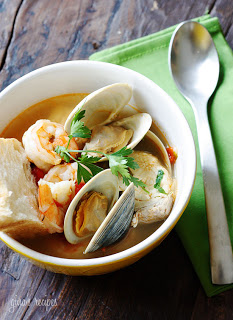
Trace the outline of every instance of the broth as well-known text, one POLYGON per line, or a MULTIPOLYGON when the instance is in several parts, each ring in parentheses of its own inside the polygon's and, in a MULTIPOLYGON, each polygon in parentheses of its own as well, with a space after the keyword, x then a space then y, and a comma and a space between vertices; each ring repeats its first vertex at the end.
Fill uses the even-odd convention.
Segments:
MULTIPOLYGON (((153 233, 163 222, 163 221, 150 224, 140 224, 135 228, 131 227, 123 239, 108 247, 100 249, 95 252, 84 255, 83 253, 91 237, 84 239, 81 243, 74 245, 67 242, 63 234, 52 234, 50 235, 37 237, 33 239, 26 239, 20 240, 21 243, 32 249, 42 253, 57 257, 73 259, 84 259, 100 257, 113 254, 129 248, 137 244, 145 239, 153 233)), ((14 119, 9 124, 2 132, 1 137, 6 138, 15 138, 21 141, 24 132, 39 119, 46 119, 63 124, 69 114, 73 109, 87 94, 81 93, 83 94, 68 94, 47 99, 36 104, 25 110, 14 119)), ((162 157, 160 152, 151 140, 145 137, 143 139, 135 149, 147 151, 159 157, 162 162, 162 157)), ((124 111, 124 116, 132 114, 132 110, 127 112, 124 111)), ((153 132, 157 131, 154 125, 153 132)))

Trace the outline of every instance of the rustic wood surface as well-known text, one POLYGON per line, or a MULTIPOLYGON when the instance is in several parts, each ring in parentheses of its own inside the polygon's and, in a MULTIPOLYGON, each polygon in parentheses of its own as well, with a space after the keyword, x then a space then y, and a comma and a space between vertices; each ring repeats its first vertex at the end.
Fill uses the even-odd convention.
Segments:
MULTIPOLYGON (((52 273, 41 269, 24 260, 2 243, 0 245, 0 319, 138 319, 233 319, 233 289, 212 298, 207 298, 177 235, 173 230, 161 245, 134 265, 111 274, 92 277, 73 277, 52 273), (40 299, 53 299, 57 305, 45 307, 37 305, 40 299), (11 301, 21 300, 24 305, 14 306, 11 301)), ((233 48, 233 6, 231 0, 204 0, 200 1, 190 0, 182 1, 172 0, 168 1, 162 0, 85 0, 0 0, 0 89, 4 88, 17 78, 37 68, 53 63, 67 60, 86 59, 94 52, 152 33, 187 19, 202 15, 208 11, 213 16, 219 16, 225 37, 233 48)))

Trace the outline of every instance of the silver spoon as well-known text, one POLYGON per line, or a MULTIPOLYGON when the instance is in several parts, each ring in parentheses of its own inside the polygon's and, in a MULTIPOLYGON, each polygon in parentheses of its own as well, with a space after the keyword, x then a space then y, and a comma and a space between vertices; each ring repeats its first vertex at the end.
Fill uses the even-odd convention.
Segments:
POLYGON ((212 280, 213 284, 225 284, 233 282, 233 265, 232 250, 225 210, 221 187, 213 144, 208 121, 207 108, 207 102, 215 89, 218 81, 219 73, 219 61, 216 49, 209 33, 201 24, 192 21, 188 21, 179 25, 176 29, 171 39, 169 50, 169 62, 170 70, 177 87, 192 106, 195 116, 197 128, 202 169, 203 173, 205 195, 208 225, 210 249, 210 256, 212 280))

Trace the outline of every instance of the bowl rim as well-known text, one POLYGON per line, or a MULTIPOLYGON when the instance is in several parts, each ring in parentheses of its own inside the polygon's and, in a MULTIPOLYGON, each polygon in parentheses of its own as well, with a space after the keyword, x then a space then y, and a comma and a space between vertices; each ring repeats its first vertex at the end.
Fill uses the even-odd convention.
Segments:
POLYGON ((171 215, 167 218, 159 228, 148 237, 134 246, 119 252, 106 256, 96 258, 78 259, 71 259, 52 256, 41 253, 27 247, 3 232, 0 232, 0 238, 8 247, 29 259, 50 265, 65 267, 91 267, 104 265, 113 263, 139 256, 141 252, 148 250, 163 239, 174 227, 182 215, 190 199, 194 185, 196 174, 196 152, 194 140, 190 127, 185 117, 180 109, 173 99, 161 88, 151 80, 145 76, 135 71, 122 66, 117 65, 105 62, 84 60, 75 60, 71 61, 66 61, 53 64, 42 67, 30 72, 16 80, 4 89, 0 94, 0 99, 11 91, 17 86, 29 79, 39 76, 40 74, 53 72, 58 68, 66 68, 66 66, 76 66, 80 65, 85 66, 101 67, 108 68, 112 70, 121 71, 121 70, 130 74, 134 77, 140 78, 148 87, 153 87, 172 104, 176 107, 176 113, 185 127, 186 127, 186 135, 189 139, 190 152, 193 154, 192 161, 190 164, 191 170, 190 183, 186 199, 182 204, 180 208, 177 208, 177 214, 173 216, 171 215))

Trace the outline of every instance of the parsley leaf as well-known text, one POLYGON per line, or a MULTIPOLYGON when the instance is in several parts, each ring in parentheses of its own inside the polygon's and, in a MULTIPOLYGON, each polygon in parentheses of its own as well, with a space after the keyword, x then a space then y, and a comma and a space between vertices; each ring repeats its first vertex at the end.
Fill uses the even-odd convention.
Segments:
POLYGON ((160 187, 161 182, 164 174, 164 171, 162 170, 158 170, 158 173, 156 178, 156 182, 154 186, 155 188, 160 187))
POLYGON ((133 153, 133 150, 129 148, 127 148, 126 146, 117 151, 111 154, 112 157, 112 155, 116 156, 114 155, 118 156, 117 155, 125 157, 123 156, 127 156, 133 153))
POLYGON ((129 178, 130 176, 129 171, 128 173, 127 161, 124 157, 118 156, 116 156, 113 154, 109 155, 107 155, 107 157, 109 161, 109 166, 111 170, 114 175, 118 176, 118 172, 119 173, 124 177, 129 178))
POLYGON ((86 153, 82 153, 80 159, 79 157, 80 162, 84 164, 91 163, 95 163, 102 158, 100 157, 87 156, 87 154, 86 153))
POLYGON ((61 146, 56 146, 55 151, 55 152, 59 154, 62 159, 68 163, 70 162, 70 157, 68 153, 67 155, 67 149, 65 147, 61 146))
POLYGON ((85 183, 89 181, 93 176, 92 173, 91 173, 81 164, 79 163, 81 162, 76 162, 78 163, 77 174, 77 181, 79 185, 80 181, 81 183, 82 177, 85 183))
POLYGON ((85 117, 85 110, 81 110, 81 107, 75 114, 71 122, 71 126, 76 122, 81 120, 81 119, 85 117))
POLYGON ((161 187, 159 187, 157 188, 159 192, 167 195, 167 194, 163 188, 161 187))
POLYGON ((142 181, 136 177, 131 176, 130 179, 131 183, 132 181, 136 187, 141 187, 146 193, 150 193, 146 190, 146 184, 142 183, 144 182, 142 181))
MULTIPOLYGON (((119 150, 114 153, 105 155, 108 159, 110 168, 114 167, 113 168, 114 172, 120 169, 120 170, 127 169, 128 172, 128 167, 134 169, 140 168, 139 167, 139 165, 133 160, 135 159, 131 157, 127 157, 133 153, 133 150, 129 148, 123 147, 123 148, 119 150)), ((123 176, 122 172, 121 175, 123 176)))
POLYGON ((88 152, 100 154, 106 157, 109 161, 109 166, 113 174, 117 176, 120 174, 122 177, 124 185, 125 184, 128 186, 132 181, 136 187, 141 187, 144 191, 148 193, 146 189, 146 185, 142 181, 135 177, 130 174, 129 168, 134 169, 139 168, 139 165, 135 162, 133 157, 127 157, 133 153, 132 149, 124 147, 116 152, 111 154, 106 154, 100 151, 90 150, 69 150, 68 148, 57 146, 55 150, 62 158, 66 161, 71 159, 78 163, 78 167, 77 178, 79 184, 82 179, 86 182, 90 180, 96 174, 103 170, 102 168, 94 164, 102 158, 100 157, 87 156, 88 152), (71 151, 73 153, 81 153, 80 159, 76 159, 70 155, 71 151))
POLYGON ((158 173, 156 178, 156 182, 154 186, 154 188, 158 189, 159 192, 165 194, 167 194, 164 189, 160 186, 164 173, 164 171, 162 170, 158 170, 158 173))
POLYGON ((141 187, 144 191, 148 193, 147 189, 146 191, 146 186, 142 181, 137 178, 132 176, 129 171, 129 168, 135 169, 139 168, 139 166, 134 160, 134 158, 126 156, 133 153, 133 149, 126 149, 126 147, 125 147, 114 153, 109 155, 105 155, 109 160, 109 166, 113 174, 115 174, 117 177, 119 173, 122 177, 123 181, 124 184, 128 186, 132 181, 136 187, 141 187))
POLYGON ((132 169, 136 169, 140 167, 139 166, 137 162, 135 162, 134 158, 130 157, 125 158, 127 159, 127 166, 132 169))
POLYGON ((83 124, 85 123, 80 120, 85 117, 85 110, 80 110, 82 109, 78 110, 72 120, 70 130, 70 136, 68 137, 75 137, 86 138, 90 138, 91 136, 91 131, 88 127, 83 124))
POLYGON ((84 165, 89 168, 92 173, 92 176, 94 176, 100 172, 103 171, 103 168, 100 167, 96 165, 89 163, 84 165))
POLYGON ((92 163, 95 163, 100 159, 102 158, 98 157, 88 157, 87 154, 82 154, 80 158, 79 159, 80 163, 86 166, 91 171, 92 175, 92 177, 98 173, 104 170, 100 167, 92 163))

